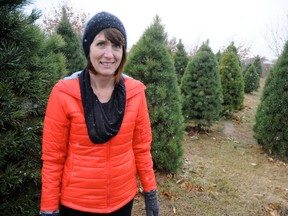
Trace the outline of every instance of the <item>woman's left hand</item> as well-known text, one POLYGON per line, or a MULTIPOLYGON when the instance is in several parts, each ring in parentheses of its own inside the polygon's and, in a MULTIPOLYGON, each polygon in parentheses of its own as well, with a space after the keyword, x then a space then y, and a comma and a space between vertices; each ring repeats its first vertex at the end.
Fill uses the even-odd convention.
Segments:
POLYGON ((152 190, 148 192, 144 192, 144 196, 146 209, 146 216, 158 216, 159 214, 159 203, 157 197, 157 192, 156 190, 152 190))

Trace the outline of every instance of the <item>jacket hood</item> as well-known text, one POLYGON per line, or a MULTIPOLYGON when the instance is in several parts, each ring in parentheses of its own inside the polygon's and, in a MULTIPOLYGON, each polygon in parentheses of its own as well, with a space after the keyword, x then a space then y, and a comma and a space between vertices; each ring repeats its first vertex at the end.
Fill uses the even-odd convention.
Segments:
MULTIPOLYGON (((58 82, 55 87, 58 87, 60 91, 78 99, 81 100, 80 86, 79 83, 79 74, 83 71, 77 71, 70 76, 66 77, 58 82)), ((126 99, 128 99, 132 97, 145 90, 147 88, 146 87, 143 83, 138 80, 134 79, 133 78, 123 74, 124 83, 126 88, 126 99)))

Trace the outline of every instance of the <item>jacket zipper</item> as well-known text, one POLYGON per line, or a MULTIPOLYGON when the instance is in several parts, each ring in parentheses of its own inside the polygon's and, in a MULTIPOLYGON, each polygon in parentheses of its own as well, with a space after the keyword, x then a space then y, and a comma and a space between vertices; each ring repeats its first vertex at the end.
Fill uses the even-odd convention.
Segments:
POLYGON ((111 179, 110 176, 111 175, 110 172, 110 144, 111 144, 109 140, 106 146, 107 146, 107 153, 106 162, 107 178, 107 205, 109 214, 111 212, 110 199, 110 184, 111 186, 110 179, 111 179))

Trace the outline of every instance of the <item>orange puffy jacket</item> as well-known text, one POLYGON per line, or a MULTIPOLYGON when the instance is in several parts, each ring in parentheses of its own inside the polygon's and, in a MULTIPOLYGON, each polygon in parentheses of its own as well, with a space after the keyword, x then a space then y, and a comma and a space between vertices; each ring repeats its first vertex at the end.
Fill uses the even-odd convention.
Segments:
POLYGON ((82 104, 78 77, 73 79, 61 80, 55 85, 50 95, 45 116, 43 133, 42 154, 43 165, 42 172, 42 190, 40 211, 53 211, 59 209, 59 201, 67 207, 86 212, 108 213, 119 209, 129 202, 136 194, 138 189, 136 173, 138 173, 144 191, 147 191, 156 189, 156 184, 152 159, 150 152, 152 138, 149 118, 145 94, 145 86, 140 82, 127 76, 124 81, 126 88, 126 108, 122 125, 117 135, 104 144, 93 144, 89 138, 86 126, 82 104))

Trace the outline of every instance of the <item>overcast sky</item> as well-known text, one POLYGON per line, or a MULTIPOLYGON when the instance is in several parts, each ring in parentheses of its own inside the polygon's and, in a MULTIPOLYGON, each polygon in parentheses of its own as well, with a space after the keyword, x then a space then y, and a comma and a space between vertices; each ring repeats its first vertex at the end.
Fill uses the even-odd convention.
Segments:
MULTIPOLYGON (((226 47, 231 41, 235 41, 236 45, 241 44, 251 46, 251 56, 258 55, 271 59, 274 57, 267 44, 266 35, 270 27, 271 23, 277 23, 283 20, 287 26, 288 4, 288 0, 179 0, 175 1, 169 0, 108 0, 68 0, 76 10, 81 10, 90 15, 90 17, 103 10, 112 13, 120 18, 126 28, 128 40, 128 49, 137 42, 147 27, 151 25, 156 14, 160 17, 170 40, 173 36, 182 40, 186 48, 187 53, 194 46, 209 39, 211 47, 215 53, 222 47, 226 47)), ((58 6, 61 0, 31 0, 30 8, 36 8, 41 10, 44 15, 51 10, 52 6, 58 6)))

